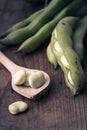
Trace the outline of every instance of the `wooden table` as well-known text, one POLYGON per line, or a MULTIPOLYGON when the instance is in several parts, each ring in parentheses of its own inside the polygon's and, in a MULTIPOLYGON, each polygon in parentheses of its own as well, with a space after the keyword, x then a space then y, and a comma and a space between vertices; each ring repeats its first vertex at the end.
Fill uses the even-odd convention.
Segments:
MULTIPOLYGON (((51 64, 48 61, 46 54, 46 49, 49 42, 48 40, 44 45, 40 46, 36 51, 31 54, 25 55, 19 54, 21 53, 16 53, 18 46, 15 46, 4 48, 4 54, 9 57, 12 61, 19 65, 26 67, 37 69, 40 69, 45 71, 50 75, 51 81, 50 88, 48 92, 38 100, 29 100, 29 99, 22 96, 15 92, 11 89, 11 76, 9 72, 1 65, 0 66, 0 130, 87 130, 87 82, 86 80, 84 91, 79 95, 75 97, 72 97, 70 91, 66 86, 63 73, 60 68, 59 68, 55 70, 51 64), (11 115, 8 111, 8 105, 19 100, 21 100, 27 102, 29 106, 29 109, 25 112, 18 115, 11 115)), ((35 6, 27 4, 22 0, 0 0, 0 34, 2 33, 12 25, 22 20, 37 10, 43 7, 45 5, 35 6)), ((87 61, 86 57, 87 55, 87 51, 86 54, 84 62, 84 69, 86 77, 87 77, 87 61)))

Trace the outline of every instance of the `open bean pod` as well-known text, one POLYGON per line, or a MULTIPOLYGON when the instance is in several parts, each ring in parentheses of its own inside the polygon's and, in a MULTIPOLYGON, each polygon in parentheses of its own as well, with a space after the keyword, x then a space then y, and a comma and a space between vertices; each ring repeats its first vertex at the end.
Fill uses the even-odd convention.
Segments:
POLYGON ((49 61, 54 67, 55 68, 57 68, 58 65, 56 57, 53 52, 52 47, 51 49, 51 44, 49 44, 46 51, 47 52, 47 56, 49 61))
POLYGON ((70 88, 72 95, 76 95, 79 94, 84 86, 85 77, 84 72, 81 65, 80 60, 77 54, 73 49, 72 47, 73 43, 72 38, 73 30, 76 24, 79 19, 75 17, 66 17, 62 19, 57 25, 54 30, 52 34, 52 39, 50 40, 52 40, 50 44, 52 45, 53 51, 57 59, 57 61, 64 73, 66 83, 69 88, 70 88))

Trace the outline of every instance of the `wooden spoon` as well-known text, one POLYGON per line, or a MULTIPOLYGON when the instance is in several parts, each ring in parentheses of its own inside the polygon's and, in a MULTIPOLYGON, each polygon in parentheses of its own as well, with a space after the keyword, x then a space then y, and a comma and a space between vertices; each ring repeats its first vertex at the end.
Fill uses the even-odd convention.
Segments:
POLYGON ((5 66, 8 70, 8 72, 9 70, 12 76, 12 89, 18 93, 30 99, 31 99, 35 98, 33 99, 38 98, 41 96, 47 91, 49 87, 50 79, 49 75, 45 72, 40 70, 30 69, 19 66, 14 63, 9 59, 0 51, 0 60, 1 64, 5 66), (40 88, 36 89, 28 87, 18 86, 14 85, 13 80, 13 78, 16 72, 20 70, 24 70, 28 71, 26 70, 30 71, 28 70, 32 71, 30 70, 35 71, 39 71, 43 73, 45 78, 45 82, 40 88))

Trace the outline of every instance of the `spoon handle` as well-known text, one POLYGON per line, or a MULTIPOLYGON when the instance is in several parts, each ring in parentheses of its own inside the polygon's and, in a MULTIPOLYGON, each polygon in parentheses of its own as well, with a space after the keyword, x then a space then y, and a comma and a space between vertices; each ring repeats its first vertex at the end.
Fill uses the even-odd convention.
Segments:
POLYGON ((6 68, 8 68, 6 69, 12 73, 14 69, 14 67, 15 69, 17 65, 14 63, 8 58, 0 51, 0 61, 2 65, 6 68))

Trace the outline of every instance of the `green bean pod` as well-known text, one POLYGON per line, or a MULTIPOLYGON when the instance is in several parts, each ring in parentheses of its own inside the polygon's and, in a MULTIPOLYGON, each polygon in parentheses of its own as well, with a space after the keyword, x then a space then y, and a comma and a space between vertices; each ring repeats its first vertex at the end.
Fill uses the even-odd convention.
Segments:
POLYGON ((82 21, 81 19, 76 29, 75 30, 74 34, 73 35, 73 44, 74 42, 73 47, 74 49, 77 53, 80 59, 81 63, 83 62, 85 49, 83 44, 84 38, 86 34, 87 30, 87 17, 86 15, 83 19, 82 17, 82 21))
POLYGON ((73 30, 75 27, 75 26, 79 19, 75 17, 66 17, 64 18, 58 23, 53 32, 52 35, 53 38, 51 38, 55 40, 53 42, 49 43, 52 45, 53 51, 57 59, 57 61, 61 68, 64 73, 66 84, 69 87, 72 94, 72 95, 76 95, 80 93, 84 86, 85 78, 84 72, 81 65, 79 58, 77 54, 73 49, 72 46, 73 46, 73 42, 72 38, 73 30))
POLYGON ((34 20, 35 20, 36 16, 37 18, 39 14, 40 15, 44 10, 45 9, 41 9, 32 14, 27 18, 22 21, 15 24, 11 27, 5 32, 0 36, 0 40, 2 38, 4 38, 11 33, 17 30, 27 26, 34 20))
POLYGON ((54 67, 55 68, 57 68, 58 65, 57 60, 53 52, 50 44, 49 44, 46 51, 47 56, 49 61, 54 67))
POLYGON ((39 30, 36 34, 24 41, 20 47, 19 46, 18 51, 22 52, 23 53, 30 53, 36 49, 43 43, 45 43, 44 41, 49 38, 50 38, 53 30, 56 25, 62 18, 66 16, 73 15, 82 7, 84 7, 82 6, 86 3, 82 0, 76 0, 72 2, 68 5, 61 11, 57 14, 55 18, 46 24, 41 28, 39 30))
POLYGON ((34 20, 27 26, 26 27, 13 32, 6 37, 1 39, 0 42, 2 44, 8 45, 19 44, 28 38, 36 33, 42 26, 48 22, 61 10, 68 4, 73 0, 65 0, 67 1, 59 0, 53 0, 49 3, 48 7, 47 5, 41 15, 37 15, 39 16, 34 20))

